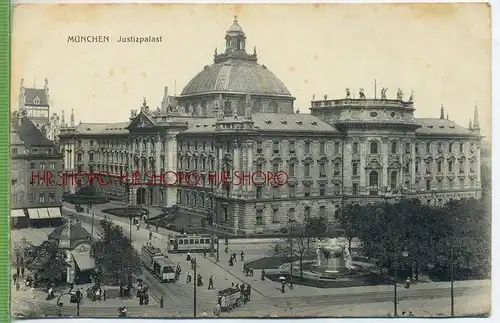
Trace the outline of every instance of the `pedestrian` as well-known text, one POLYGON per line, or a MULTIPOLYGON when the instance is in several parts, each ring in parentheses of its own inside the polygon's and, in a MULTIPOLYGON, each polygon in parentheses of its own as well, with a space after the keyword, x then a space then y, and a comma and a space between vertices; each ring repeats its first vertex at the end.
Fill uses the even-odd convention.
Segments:
POLYGON ((186 261, 191 261, 191 257, 192 259, 191 254, 189 251, 188 251, 186 258, 186 261))
MULTIPOLYGON (((17 275, 19 276, 21 272, 20 267, 17 267, 16 270, 17 275)), ((21 276, 24 277, 24 276, 25 275, 21 276)))
POLYGON ((226 236, 225 240, 225 244, 227 247, 228 243, 228 239, 226 236))
POLYGON ((186 277, 186 283, 190 283, 192 278, 191 279, 191 275, 190 272, 187 272, 186 277))
POLYGON ((21 277, 24 277, 25 272, 25 268, 23 267, 21 267, 21 277))
POLYGON ((209 289, 214 289, 213 274, 211 277, 210 275, 208 289, 211 290, 209 289))
POLYGON ((239 290, 239 283, 237 283, 235 287, 235 288, 239 290))
POLYGON ((235 285, 233 281, 231 287, 235 287, 235 285))
POLYGON ((236 261, 236 253, 233 253, 233 259, 235 263, 236 261))
POLYGON ((197 281, 197 286, 199 287, 203 286, 202 278, 201 274, 198 274, 197 281))
POLYGON ((149 295, 146 291, 145 296, 145 305, 148 305, 149 303, 149 295))
POLYGON ((240 286, 240 292, 243 293, 245 289, 245 286, 243 282, 240 286))
POLYGON ((140 230, 140 223, 137 223, 136 228, 137 226, 137 230, 140 230))
POLYGON ((106 301, 106 289, 104 289, 103 292, 103 301, 106 301))
POLYGON ((246 291, 247 297, 247 301, 250 301, 251 290, 251 286, 249 285, 247 285, 246 291))
POLYGON ((204 251, 203 255, 204 253, 204 258, 206 258, 207 254, 207 250, 205 247, 204 251))
POLYGON ((220 316, 221 310, 221 306, 220 301, 219 301, 216 306, 215 316, 216 314, 216 316, 220 316))
POLYGON ((261 280, 264 281, 265 279, 265 271, 266 270, 262 269, 261 274, 261 280))
POLYGON ((163 308, 164 306, 164 298, 162 295, 160 298, 160 308, 163 308))
POLYGON ((151 240, 153 236, 153 234, 151 230, 149 233, 149 240, 151 240))
POLYGON ((14 285, 16 283, 18 278, 18 274, 16 273, 14 273, 12 277, 14 285))
POLYGON ((285 293, 285 282, 283 279, 282 284, 282 288, 281 289, 282 293, 285 293))
POLYGON ((244 260, 244 253, 245 252, 241 251, 240 258, 243 263, 244 260))
POLYGON ((20 283, 18 282, 16 282, 16 291, 19 291, 20 289, 20 283))
POLYGON ((233 260, 232 256, 229 261, 229 266, 234 266, 233 260))

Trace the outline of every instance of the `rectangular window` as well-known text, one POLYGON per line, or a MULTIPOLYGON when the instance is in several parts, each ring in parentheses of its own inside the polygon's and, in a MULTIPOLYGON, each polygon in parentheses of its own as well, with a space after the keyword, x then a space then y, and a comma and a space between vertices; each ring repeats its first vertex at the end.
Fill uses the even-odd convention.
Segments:
POLYGON ((310 165, 306 163, 305 165, 304 163, 304 177, 310 177, 310 165))
POLYGON ((295 164, 289 164, 289 167, 288 176, 293 177, 295 176, 295 164))
POLYGON ((305 142, 304 146, 305 154, 310 154, 310 142, 305 142))
POLYGON ((272 210, 273 216, 273 223, 278 223, 280 222, 278 209, 274 209, 272 210))
POLYGON ((304 186, 304 196, 306 197, 310 196, 311 187, 309 185, 305 185, 307 186, 304 186))
POLYGON ((448 145, 448 153, 452 153, 453 151, 453 145, 454 144, 450 143, 448 145))
POLYGON ((274 141, 273 144, 273 153, 275 154, 279 153, 279 141, 274 141))
POLYGON ((340 152, 340 144, 339 142, 335 142, 334 145, 334 152, 335 154, 339 154, 340 152))
POLYGON ((44 203, 45 201, 45 193, 40 193, 39 196, 39 201, 40 203, 44 203))
POLYGON ((83 154, 79 153, 77 155, 77 162, 81 162, 82 160, 82 155, 83 154))
POLYGON ((408 153, 408 155, 411 151, 411 145, 410 143, 406 143, 405 148, 406 153, 408 153))
POLYGON ((290 154, 294 154, 295 152, 295 143, 294 141, 290 141, 289 144, 289 150, 290 154))
POLYGON ((94 161, 94 155, 91 151, 89 154, 89 161, 92 162, 94 161))
POLYGON ((415 164, 415 171, 416 173, 420 173, 420 162, 417 161, 415 164))
POLYGON ((431 147, 430 143, 427 143, 426 146, 426 152, 429 154, 431 151, 431 147))
POLYGON ((440 173, 442 172, 442 163, 440 160, 437 164, 438 171, 437 169, 438 173, 440 173))
POLYGON ((263 151, 263 146, 262 142, 257 142, 256 148, 256 152, 259 154, 261 154, 263 151))
POLYGON ((320 206, 319 209, 319 217, 320 217, 324 218, 326 215, 326 207, 324 206, 320 206))
POLYGON ((341 188, 339 183, 335 183, 334 188, 334 195, 340 195, 341 193, 341 188))
POLYGON ((273 196, 275 199, 279 199, 281 197, 280 194, 280 188, 278 185, 277 187, 273 187, 273 196))
POLYGON ((326 177, 326 170, 325 165, 324 163, 320 163, 319 166, 319 177, 326 177))
POLYGON ((443 186, 442 188, 442 180, 438 180, 437 184, 437 188, 438 190, 442 190, 443 186))
POLYGON ((354 154, 358 154, 358 144, 359 143, 355 142, 353 143, 352 144, 352 153, 354 154))
POLYGON ((294 186, 289 186, 289 197, 291 198, 295 198, 296 196, 296 187, 294 186))
POLYGON ((262 193, 263 187, 261 186, 256 186, 256 197, 257 199, 261 199, 262 197, 262 193))
POLYGON ((464 165, 463 161, 460 161, 459 164, 459 171, 460 173, 464 173, 464 165))
POLYGON ((320 142, 320 154, 324 154, 325 152, 325 142, 320 142))
POLYGON ((56 163, 55 162, 51 162, 50 165, 50 169, 55 170, 56 168, 56 163))
POLYGON ((427 191, 431 190, 431 182, 432 181, 428 180, 426 182, 426 190, 429 190, 427 191))
POLYGON ((462 143, 461 142, 459 146, 460 152, 461 153, 465 152, 464 151, 464 144, 462 143))
POLYGON ((29 202, 33 202, 31 203, 35 202, 35 195, 34 193, 30 193, 29 196, 29 202))
POLYGON ((359 184, 357 183, 353 183, 352 192, 353 195, 357 196, 359 193, 359 184))
POLYGON ((417 144, 419 143, 415 144, 415 154, 418 155, 419 155, 419 144, 417 144))
POLYGON ((454 171, 453 168, 453 163, 454 165, 453 161, 449 161, 448 164, 448 172, 452 172, 454 171))
POLYGON ((454 180, 453 179, 449 179, 448 187, 449 189, 453 189, 454 185, 454 180))
POLYGON ((326 186, 323 184, 321 184, 319 190, 319 195, 321 196, 325 196, 326 194, 326 186))
POLYGON ((340 169, 340 163, 335 163, 334 166, 334 176, 336 176, 340 175, 341 170, 340 169))
POLYGON ((305 219, 309 219, 311 215, 311 208, 308 206, 307 205, 304 209, 304 217, 305 219))
POLYGON ((357 163, 353 163, 353 165, 352 172, 353 176, 357 176, 358 174, 358 165, 357 163))

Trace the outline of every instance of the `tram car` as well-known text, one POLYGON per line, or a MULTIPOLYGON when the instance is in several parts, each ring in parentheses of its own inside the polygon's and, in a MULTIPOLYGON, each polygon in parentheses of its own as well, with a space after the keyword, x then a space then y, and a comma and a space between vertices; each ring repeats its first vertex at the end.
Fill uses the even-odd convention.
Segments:
POLYGON ((162 282, 175 282, 175 272, 176 264, 169 259, 165 256, 163 254, 159 248, 155 247, 152 244, 148 243, 142 247, 140 257, 142 261, 149 271, 151 271, 156 278, 162 282))
POLYGON ((203 252, 205 251, 210 252, 215 250, 217 243, 217 237, 209 234, 193 234, 175 235, 171 234, 168 238, 168 252, 174 253, 189 252, 203 252))

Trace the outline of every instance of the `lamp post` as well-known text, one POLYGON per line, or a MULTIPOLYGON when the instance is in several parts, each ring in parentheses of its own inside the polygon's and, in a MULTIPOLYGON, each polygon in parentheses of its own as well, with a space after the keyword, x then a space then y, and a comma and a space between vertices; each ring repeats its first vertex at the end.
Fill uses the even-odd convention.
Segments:
POLYGON ((196 307, 197 309, 197 271, 196 266, 197 268, 197 263, 196 258, 193 258, 194 271, 193 280, 193 312, 194 318, 196 318, 197 312, 196 307))
POLYGON ((452 245, 451 252, 451 269, 450 267, 451 275, 450 281, 451 285, 450 295, 451 297, 451 315, 453 318, 454 314, 454 249, 452 245))
MULTIPOLYGON (((62 301, 61 300, 62 297, 66 295, 70 295, 73 290, 73 287, 71 287, 71 288, 68 292, 64 293, 61 294, 58 298, 56 302, 59 307, 58 316, 61 317, 62 315, 62 306, 64 305, 62 301)), ((80 314, 80 305, 82 297, 81 293, 79 296, 77 294, 76 310, 77 308, 77 316, 81 315, 80 314)))
MULTIPOLYGON (((397 261, 397 253, 395 253, 394 260, 394 304, 394 317, 397 317, 398 315, 398 309, 397 304, 398 306, 397 297, 397 266, 398 268, 397 261)), ((406 251, 403 251, 402 255, 404 258, 408 257, 409 253, 405 250, 406 251)))

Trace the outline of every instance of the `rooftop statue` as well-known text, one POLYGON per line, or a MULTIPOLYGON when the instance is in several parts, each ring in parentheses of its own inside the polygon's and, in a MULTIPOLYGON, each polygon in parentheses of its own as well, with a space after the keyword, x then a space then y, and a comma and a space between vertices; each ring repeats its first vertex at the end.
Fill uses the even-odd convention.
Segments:
POLYGON ((360 88, 359 93, 359 97, 360 99, 364 99, 366 98, 364 93, 364 89, 362 88, 360 88))
POLYGON ((312 95, 312 99, 314 102, 315 98, 315 94, 312 95))
POLYGON ((346 99, 350 99, 351 97, 351 92, 349 88, 347 88, 345 89, 346 93, 346 99))
POLYGON ((409 102, 413 102, 414 98, 414 92, 412 91, 409 98, 409 102))
POLYGON ((397 93, 397 98, 398 100, 402 100, 403 98, 403 94, 402 90, 398 88, 397 93))
POLYGON ((386 88, 382 88, 381 93, 381 99, 386 99, 387 97, 386 98, 386 93, 388 89, 386 88))
POLYGON ((135 118, 137 115, 137 110, 136 109, 132 109, 131 112, 131 118, 135 118))

